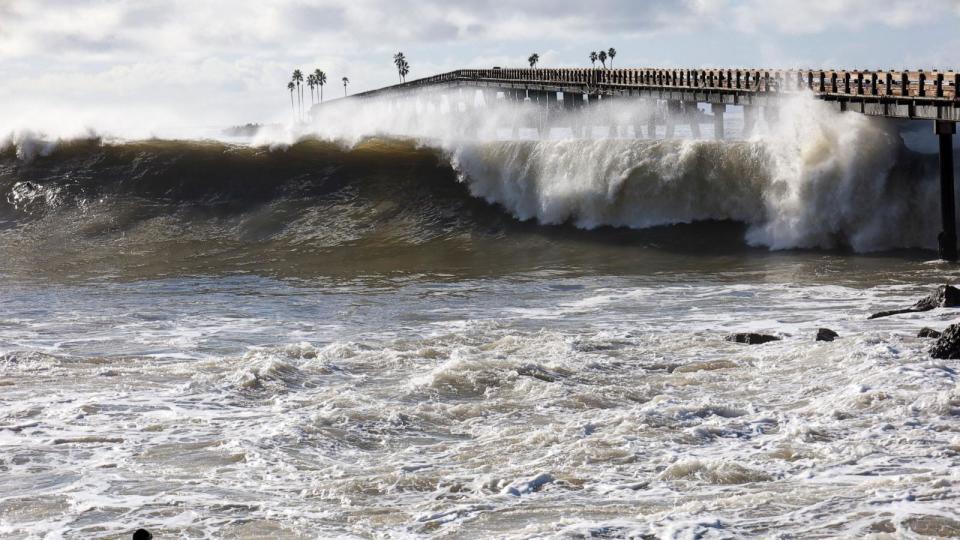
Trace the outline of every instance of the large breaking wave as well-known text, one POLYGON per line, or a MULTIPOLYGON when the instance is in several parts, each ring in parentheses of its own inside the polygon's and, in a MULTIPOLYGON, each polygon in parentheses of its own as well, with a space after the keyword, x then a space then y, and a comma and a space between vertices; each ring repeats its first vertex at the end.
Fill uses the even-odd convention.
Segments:
POLYGON ((524 144, 480 145, 458 149, 453 160, 472 193, 500 204, 522 219, 534 218, 543 223, 573 222, 584 229, 607 225, 637 228, 712 220, 732 220, 747 224, 746 242, 775 249, 848 247, 860 252, 909 247, 933 247, 938 229, 936 161, 906 149, 897 133, 890 125, 859 115, 839 115, 808 99, 788 103, 782 122, 756 137, 740 142, 602 140, 566 140, 524 144))
POLYGON ((638 229, 684 223, 734 221, 746 225, 744 243, 776 249, 805 248, 850 248, 858 252, 934 246, 939 225, 935 158, 908 151, 892 126, 860 115, 835 113, 810 98, 786 103, 779 122, 749 139, 736 141, 548 138, 543 140, 469 140, 454 136, 431 137, 393 125, 364 128, 364 115, 341 119, 334 108, 308 135, 281 145, 269 140, 241 145, 218 142, 167 141, 109 142, 91 138, 55 143, 21 135, 6 143, 0 162, 0 211, 7 229, 72 216, 54 229, 87 237, 139 230, 152 223, 151 238, 199 235, 208 240, 223 236, 246 239, 283 238, 294 243, 326 247, 373 240, 382 245, 508 231, 514 220, 591 229, 615 227, 638 229))

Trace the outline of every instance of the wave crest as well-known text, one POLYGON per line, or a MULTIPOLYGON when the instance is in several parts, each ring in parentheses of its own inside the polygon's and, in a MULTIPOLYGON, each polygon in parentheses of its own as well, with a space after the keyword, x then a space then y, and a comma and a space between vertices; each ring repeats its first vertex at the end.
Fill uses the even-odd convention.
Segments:
POLYGON ((898 134, 886 123, 855 114, 838 115, 821 102, 800 99, 786 103, 781 121, 748 141, 570 140, 463 145, 450 152, 453 165, 473 195, 500 205, 520 220, 534 219, 547 225, 571 222, 588 229, 606 226, 641 228, 690 222, 731 220, 747 224, 746 242, 775 249, 849 247, 859 252, 912 247, 933 247, 938 229, 937 192, 933 159, 906 150, 898 134))

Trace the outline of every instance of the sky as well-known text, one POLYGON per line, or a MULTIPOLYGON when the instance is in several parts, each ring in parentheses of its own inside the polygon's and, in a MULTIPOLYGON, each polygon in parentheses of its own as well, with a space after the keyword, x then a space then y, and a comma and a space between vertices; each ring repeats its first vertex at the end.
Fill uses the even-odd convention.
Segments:
POLYGON ((533 51, 541 55, 540 67, 589 66, 589 51, 615 47, 617 67, 750 67, 959 69, 960 65, 960 0, 292 0, 0 0, 0 132, 18 129, 131 131, 143 136, 173 128, 194 129, 254 122, 284 122, 291 114, 286 85, 294 68, 328 73, 327 97, 343 96, 342 77, 350 77, 350 93, 397 82, 392 55, 403 50, 411 66, 410 79, 464 67, 522 66, 533 51))

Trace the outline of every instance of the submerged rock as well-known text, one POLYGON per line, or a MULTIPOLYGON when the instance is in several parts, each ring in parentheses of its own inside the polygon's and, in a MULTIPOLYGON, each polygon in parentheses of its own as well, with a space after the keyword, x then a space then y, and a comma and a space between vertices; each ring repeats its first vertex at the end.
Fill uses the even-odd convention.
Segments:
POLYGON ((928 327, 923 327, 919 332, 917 336, 919 338, 941 338, 942 333, 938 331, 928 327))
POLYGON ((832 342, 839 337, 839 334, 832 330, 825 328, 820 328, 817 332, 816 337, 816 341, 832 342))
POLYGON ((550 473, 542 473, 528 480, 514 483, 503 489, 502 493, 517 496, 538 492, 547 485, 555 482, 555 478, 550 473))
POLYGON ((551 383, 556 381, 559 375, 534 364, 526 364, 528 365, 521 366, 516 369, 517 373, 522 376, 532 377, 542 381, 551 383))
POLYGON ((903 525, 911 531, 919 535, 932 537, 949 538, 955 538, 960 537, 960 521, 955 520, 948 517, 935 515, 922 515, 908 518, 903 521, 903 525))
POLYGON ((901 314, 929 311, 939 307, 955 307, 960 306, 960 289, 949 285, 941 285, 934 293, 920 300, 915 304, 909 308, 879 312, 872 315, 867 319, 874 319, 901 314))
POLYGON ((960 359, 960 324, 953 324, 944 331, 930 351, 931 355, 935 358, 940 359, 960 359))
POLYGON ((692 373, 702 371, 711 371, 736 368, 737 364, 728 360, 713 360, 711 361, 695 362, 675 367, 671 372, 674 373, 692 373))
POLYGON ((751 345, 763 344, 775 341, 779 341, 782 339, 776 336, 754 333, 738 333, 733 335, 728 336, 725 340, 729 341, 751 345))

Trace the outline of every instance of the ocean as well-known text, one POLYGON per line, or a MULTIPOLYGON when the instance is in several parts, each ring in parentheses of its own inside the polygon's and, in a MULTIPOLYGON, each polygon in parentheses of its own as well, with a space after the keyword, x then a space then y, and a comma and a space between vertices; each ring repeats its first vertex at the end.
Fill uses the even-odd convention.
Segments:
POLYGON ((934 260, 939 218, 937 157, 907 146, 897 125, 830 110, 809 98, 786 102, 778 120, 749 135, 732 130, 729 141, 696 140, 680 128, 678 140, 639 139, 632 123, 610 127, 609 118, 631 118, 641 105, 617 102, 589 118, 539 117, 516 105, 458 112, 423 100, 321 110, 307 126, 264 131, 253 138, 50 138, 21 131, 0 147, 0 538, 125 538, 142 526, 161 538, 795 538, 960 536, 960 390, 957 361, 930 358, 932 340, 915 337, 922 326, 942 330, 957 319, 950 307, 868 321, 875 311, 910 305, 943 283, 956 283, 957 267, 934 260), (737 332, 760 332, 782 338, 761 346, 727 341, 737 332), (592 138, 569 137, 573 119, 590 126, 592 138), (820 327, 840 334, 834 342, 814 341, 820 327))

